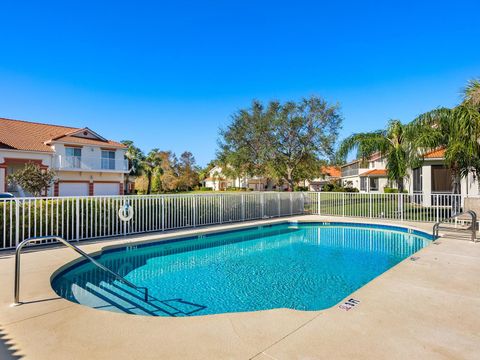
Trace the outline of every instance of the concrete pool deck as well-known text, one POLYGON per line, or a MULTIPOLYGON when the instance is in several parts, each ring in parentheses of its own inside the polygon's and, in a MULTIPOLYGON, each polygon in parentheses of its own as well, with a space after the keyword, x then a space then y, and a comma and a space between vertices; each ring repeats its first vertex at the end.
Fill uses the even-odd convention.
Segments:
MULTIPOLYGON (((348 312, 336 306, 325 310, 310 312, 281 309, 244 313, 234 313, 185 318, 147 317, 96 310, 59 298, 50 285, 50 277, 58 268, 79 257, 65 246, 26 250, 22 256, 21 306, 12 307, 14 263, 13 252, 0 252, 0 335, 16 357, 27 359, 253 359, 259 360, 280 359, 478 359, 480 352, 480 243, 447 237, 440 239, 415 254, 415 262, 408 258, 347 297, 361 301, 348 312)), ((96 252, 107 246, 155 239, 168 238, 201 232, 215 231, 290 220, 311 221, 345 221, 402 225, 430 232, 433 224, 388 222, 373 220, 310 216, 297 217, 215 226, 204 228, 134 236, 79 244, 86 253, 96 252)))

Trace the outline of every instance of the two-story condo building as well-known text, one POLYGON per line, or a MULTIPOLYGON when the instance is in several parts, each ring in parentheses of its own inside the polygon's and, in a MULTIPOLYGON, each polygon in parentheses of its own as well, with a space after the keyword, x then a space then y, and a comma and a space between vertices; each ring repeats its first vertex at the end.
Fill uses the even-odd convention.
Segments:
POLYGON ((210 170, 207 178, 202 181, 202 186, 209 188, 215 191, 223 191, 230 187, 237 188, 250 189, 254 191, 283 190, 287 189, 287 185, 278 185, 270 179, 257 176, 247 176, 232 178, 225 175, 222 171, 222 167, 216 166, 210 170))
POLYGON ((362 192, 375 193, 383 193, 385 187, 389 185, 386 168, 386 160, 380 153, 376 153, 366 160, 356 160, 341 166, 341 181, 343 186, 350 186, 358 189, 362 192))
POLYGON ((25 163, 34 163, 45 169, 50 168, 56 172, 56 180, 48 195, 59 196, 88 195, 116 195, 123 194, 124 181, 125 175, 129 170, 125 154, 126 148, 123 144, 106 139, 88 128, 77 128, 16 120, 0 118, 0 191, 7 191, 12 192, 19 196, 28 196, 15 184, 8 183, 7 179, 8 175, 23 167, 25 163))

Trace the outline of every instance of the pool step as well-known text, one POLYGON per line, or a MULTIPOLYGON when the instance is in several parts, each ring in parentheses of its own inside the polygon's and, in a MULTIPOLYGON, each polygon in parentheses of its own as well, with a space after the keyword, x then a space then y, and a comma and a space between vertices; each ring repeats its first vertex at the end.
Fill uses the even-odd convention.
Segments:
POLYGON ((189 316, 201 310, 205 309, 205 306, 200 305, 179 299, 175 299, 159 300, 149 295, 149 301, 145 302, 142 294, 120 282, 109 283, 103 281, 97 285, 88 282, 83 288, 75 284, 72 290, 75 297, 79 303, 95 308, 131 314, 155 316, 170 316, 174 317, 183 316, 189 316))

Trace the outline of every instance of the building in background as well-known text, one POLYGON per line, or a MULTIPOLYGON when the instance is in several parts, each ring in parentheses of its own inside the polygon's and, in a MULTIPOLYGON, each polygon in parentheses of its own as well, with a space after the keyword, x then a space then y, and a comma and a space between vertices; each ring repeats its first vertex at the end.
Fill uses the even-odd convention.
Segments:
POLYGON ((248 189, 254 191, 259 191, 286 190, 288 186, 276 184, 273 180, 258 176, 246 176, 233 178, 225 175, 222 171, 222 167, 217 165, 210 170, 207 178, 202 181, 202 187, 210 188, 214 191, 224 191, 229 188, 248 189))
POLYGON ((341 178, 341 171, 340 167, 334 166, 325 166, 321 168, 321 176, 318 178, 311 180, 312 181, 306 180, 304 183, 306 188, 307 186, 308 191, 321 191, 323 186, 329 184, 340 184, 341 178))
POLYGON ((341 166, 341 186, 357 188, 360 192, 373 193, 383 193, 385 187, 396 186, 393 184, 389 184, 386 168, 386 159, 379 153, 375 153, 366 160, 355 160, 341 166))
POLYGON ((125 177, 129 170, 125 154, 126 148, 123 144, 106 139, 88 128, 77 128, 55 125, 0 118, 0 191, 12 192, 17 196, 29 196, 19 186, 8 182, 7 176, 21 168, 27 163, 34 163, 45 169, 49 168, 55 170, 57 177, 55 183, 45 195, 55 196, 116 195, 123 194, 125 177))
MULTIPOLYGON (((451 194, 453 190, 451 170, 445 166, 444 157, 445 149, 436 149, 425 154, 423 162, 421 166, 417 168, 409 170, 408 182, 406 188, 410 193, 421 194, 428 194, 432 196, 423 197, 422 202, 425 206, 435 205, 442 198, 434 195, 451 194)), ((461 191, 461 195, 465 197, 472 196, 478 196, 480 192, 478 179, 470 172, 468 176, 461 178, 460 184, 461 191)))

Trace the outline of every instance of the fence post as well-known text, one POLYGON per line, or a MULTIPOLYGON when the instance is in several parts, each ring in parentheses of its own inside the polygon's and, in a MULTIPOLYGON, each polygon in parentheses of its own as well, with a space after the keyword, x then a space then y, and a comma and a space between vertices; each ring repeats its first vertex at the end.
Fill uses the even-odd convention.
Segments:
POLYGON ((162 196, 161 201, 161 207, 162 207, 161 211, 161 215, 162 231, 166 230, 165 229, 165 207, 164 196, 162 196))
POLYGON ((221 225, 223 222, 224 204, 224 199, 223 195, 220 194, 219 197, 219 208, 218 206, 219 212, 219 219, 221 225))
MULTIPOLYGON (((15 242, 17 246, 19 244, 20 230, 20 215, 19 217, 20 211, 20 200, 16 199, 15 200, 15 242)), ((4 203, 4 206, 6 206, 6 203, 4 203)), ((6 227, 6 223, 4 219, 4 221, 6 227)))
POLYGON ((343 197, 342 195, 342 217, 345 217, 345 193, 342 193, 343 197))
POLYGON ((292 204, 293 200, 292 193, 291 191, 289 196, 290 208, 290 215, 293 215, 293 202, 292 204))
POLYGON ((196 227, 196 209, 197 201, 197 197, 194 193, 193 198, 193 227, 196 227))
POLYGON ((245 195, 243 194, 241 194, 241 209, 242 221, 245 221, 245 195))
POLYGON ((263 219, 265 216, 265 195, 263 191, 261 194, 260 192, 261 209, 261 218, 263 219))
POLYGON ((278 191, 277 195, 278 209, 278 215, 280 218, 281 214, 281 203, 280 194, 278 191))
POLYGON ((319 192, 317 192, 317 214, 320 215, 321 215, 321 205, 320 207, 321 201, 321 193, 319 192))
MULTIPOLYGON (((79 241, 80 237, 80 205, 79 200, 81 199, 77 197, 76 200, 76 206, 75 204, 76 210, 76 240, 79 241)), ((104 230, 105 232, 105 229, 104 230)))
POLYGON ((369 218, 372 218, 372 193, 369 193, 369 218))
POLYGON ((403 194, 401 193, 399 193, 400 210, 401 220, 403 223, 404 219, 404 203, 403 194))

